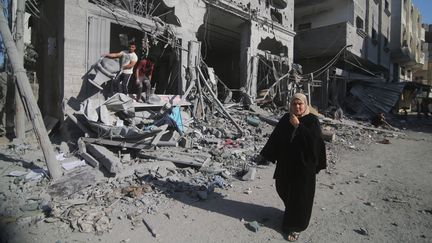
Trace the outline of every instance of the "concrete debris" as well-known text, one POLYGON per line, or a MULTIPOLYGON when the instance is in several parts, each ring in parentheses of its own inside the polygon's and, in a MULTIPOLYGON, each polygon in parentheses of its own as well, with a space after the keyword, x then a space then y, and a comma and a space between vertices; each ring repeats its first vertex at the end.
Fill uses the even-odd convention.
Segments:
POLYGON ((255 179, 256 173, 256 168, 249 168, 249 170, 247 172, 242 178, 243 181, 253 181, 255 179))
MULTIPOLYGON (((154 237, 158 236, 154 227, 141 214, 158 214, 162 203, 172 199, 175 193, 184 193, 205 203, 215 191, 226 189, 233 180, 253 181, 256 177, 257 155, 286 110, 276 107, 273 101, 278 95, 269 88, 264 91, 265 95, 254 102, 251 96, 243 90, 243 102, 232 103, 231 96, 224 99, 224 104, 218 100, 218 79, 209 69, 198 66, 193 69, 196 78, 190 82, 185 96, 152 94, 150 102, 135 101, 132 95, 118 93, 103 95, 115 74, 109 72, 88 81, 100 90, 98 94, 84 100, 77 109, 67 106, 65 113, 80 130, 81 137, 75 140, 61 143, 57 160, 62 161, 65 175, 57 181, 49 183, 45 172, 37 159, 24 169, 5 170, 3 174, 12 177, 13 181, 8 186, 10 193, 0 193, 0 199, 4 201, 11 195, 21 195, 46 194, 50 196, 50 200, 28 200, 14 207, 20 212, 43 211, 48 216, 43 222, 55 224, 66 224, 76 231, 101 233, 108 232, 112 227, 112 219, 129 219, 134 228, 143 223, 154 237), (113 210, 120 204, 122 210, 113 210)), ((341 151, 339 147, 362 151, 366 144, 374 143, 391 144, 389 138, 405 135, 393 128, 389 129, 372 127, 366 122, 349 120, 339 107, 327 117, 319 116, 323 130, 323 136, 327 144, 328 174, 332 174, 338 163, 341 151)), ((27 151, 36 149, 16 139, 7 152, 19 157, 27 151)), ((258 222, 253 221, 245 224, 248 229, 256 233, 260 226, 258 222)), ((109 60, 91 67, 97 71, 109 67, 109 60)), ((359 228, 356 232, 363 235, 369 235, 367 229, 359 228)), ((251 194, 253 189, 243 188, 239 193, 251 194)), ((386 198, 387 202, 405 202, 397 198, 386 198)), ((52 128, 57 122, 51 118, 47 125, 52 128)), ((373 203, 364 203, 369 206, 374 207, 373 203)), ((334 185, 328 185, 329 189, 334 189, 334 185)), ((281 75, 277 82, 285 78, 281 75)))
POLYGON ((119 158, 114 155, 111 151, 106 148, 105 147, 93 144, 89 144, 88 143, 87 148, 90 154, 97 160, 106 168, 108 172, 115 174, 121 171, 121 163, 119 158))
POLYGON ((260 226, 258 222, 256 221, 250 221, 252 222, 248 222, 245 224, 246 228, 247 228, 253 232, 257 232, 260 226))

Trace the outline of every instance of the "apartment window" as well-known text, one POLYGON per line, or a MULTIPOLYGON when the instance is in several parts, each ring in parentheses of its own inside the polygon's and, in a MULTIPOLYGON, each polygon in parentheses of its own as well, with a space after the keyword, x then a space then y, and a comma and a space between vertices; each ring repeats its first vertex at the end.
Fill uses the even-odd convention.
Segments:
POLYGON ((364 25, 363 19, 361 19, 358 15, 356 18, 356 27, 360 29, 363 29, 364 25))
POLYGON ((309 29, 311 29, 311 23, 309 22, 310 23, 306 23, 300 24, 298 25, 298 29, 299 31, 309 29))

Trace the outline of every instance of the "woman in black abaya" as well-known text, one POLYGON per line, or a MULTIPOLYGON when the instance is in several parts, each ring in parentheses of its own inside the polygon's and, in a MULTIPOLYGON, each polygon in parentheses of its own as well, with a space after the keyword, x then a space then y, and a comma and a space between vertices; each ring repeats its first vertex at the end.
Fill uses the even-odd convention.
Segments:
POLYGON ((292 97, 290 104, 290 113, 284 115, 275 128, 261 152, 261 162, 270 161, 276 163, 275 176, 277 193, 283 201, 285 206, 282 228, 283 232, 287 234, 287 241, 294 241, 298 239, 299 233, 308 227, 311 215, 314 196, 315 192, 316 174, 322 169, 326 169, 326 159, 325 146, 322 136, 319 121, 316 116, 310 113, 306 97, 304 94, 298 93, 292 97))

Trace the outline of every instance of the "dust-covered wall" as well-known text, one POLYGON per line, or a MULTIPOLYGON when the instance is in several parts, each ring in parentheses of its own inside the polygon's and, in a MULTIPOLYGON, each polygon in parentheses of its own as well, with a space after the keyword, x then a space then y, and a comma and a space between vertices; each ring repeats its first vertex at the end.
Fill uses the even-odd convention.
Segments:
MULTIPOLYGON (((108 23, 117 23, 117 19, 111 14, 86 0, 61 1, 47 0, 44 5, 48 14, 48 21, 52 27, 52 32, 40 33, 43 37, 40 47, 42 52, 48 53, 48 44, 55 47, 56 52, 49 55, 41 55, 40 64, 41 69, 39 73, 42 84, 41 103, 45 108, 46 113, 61 119, 62 111, 61 104, 63 100, 78 96, 82 88, 83 83, 82 76, 86 73, 89 66, 89 36, 95 31, 110 33, 100 29, 92 30, 89 34, 89 17, 94 16, 100 19, 104 19, 108 23)), ((184 79, 185 71, 184 67, 187 66, 187 56, 188 42, 197 40, 198 29, 205 23, 206 12, 211 5, 223 5, 222 11, 226 11, 236 18, 240 18, 248 24, 243 26, 244 30, 239 53, 237 59, 241 68, 246 72, 251 55, 256 55, 260 42, 266 38, 273 38, 287 48, 291 64, 293 57, 293 44, 294 1, 272 1, 256 0, 245 3, 238 1, 177 0, 173 12, 180 22, 180 26, 173 26, 174 32, 181 41, 181 72, 182 80, 180 84, 182 91, 186 89, 186 83, 184 79), (283 7, 275 6, 274 2, 282 3, 283 7)), ((137 23, 133 24, 135 20, 125 22, 120 19, 120 23, 133 28, 140 29, 137 23)), ((92 52, 92 60, 96 54, 92 52)), ((104 55, 102 48, 99 52, 104 55)), ((243 76, 248 75, 243 72, 243 76)))
POLYGON ((65 99, 75 96, 79 93, 83 81, 81 78, 87 70, 86 69, 87 24, 87 13, 88 5, 87 0, 75 0, 73 1, 65 1, 65 13, 64 20, 65 18, 64 31, 64 67, 65 65, 64 74, 64 85, 65 83, 64 96, 65 99))

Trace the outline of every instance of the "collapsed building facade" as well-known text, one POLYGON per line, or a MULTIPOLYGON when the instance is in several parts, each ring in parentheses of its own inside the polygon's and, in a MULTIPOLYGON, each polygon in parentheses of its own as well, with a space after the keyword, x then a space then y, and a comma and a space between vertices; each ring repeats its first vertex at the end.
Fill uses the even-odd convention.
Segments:
POLYGON ((274 77, 267 78, 264 83, 260 82, 271 67, 268 62, 276 61, 280 64, 276 69, 288 71, 293 61, 293 21, 294 5, 292 1, 264 1, 258 0, 245 3, 233 1, 205 1, 163 0, 121 1, 95 0, 62 1, 47 0, 39 2, 40 18, 33 18, 33 41, 40 53, 37 70, 40 87, 39 103, 43 114, 62 119, 62 105, 64 100, 73 97, 87 97, 92 95, 91 87, 82 77, 103 54, 125 50, 128 41, 136 40, 138 57, 149 54, 157 58, 154 77, 157 83, 156 94, 183 94, 188 87, 187 68, 202 60, 213 69, 219 80, 236 95, 241 89, 253 98, 257 96, 258 90, 268 88, 274 81, 274 77), (188 55, 191 42, 197 43, 201 52, 192 62, 188 55))

